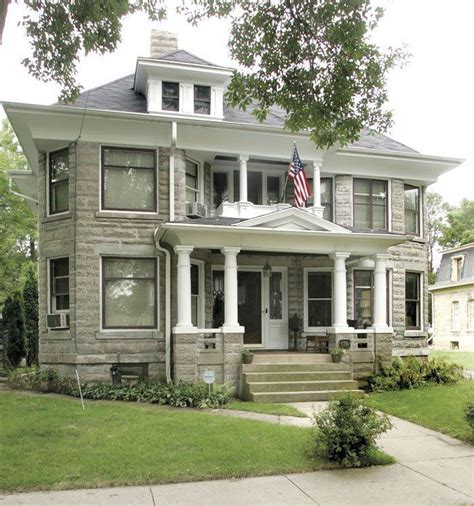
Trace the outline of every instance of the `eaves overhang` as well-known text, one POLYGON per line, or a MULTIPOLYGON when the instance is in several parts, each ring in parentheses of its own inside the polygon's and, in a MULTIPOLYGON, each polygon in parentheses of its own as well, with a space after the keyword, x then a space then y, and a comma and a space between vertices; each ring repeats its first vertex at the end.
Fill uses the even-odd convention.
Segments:
POLYGON ((444 290, 448 291, 449 290, 454 290, 458 288, 464 288, 470 285, 474 288, 474 277, 469 279, 464 280, 457 282, 451 282, 437 283, 433 285, 428 286, 428 291, 432 292, 444 290))

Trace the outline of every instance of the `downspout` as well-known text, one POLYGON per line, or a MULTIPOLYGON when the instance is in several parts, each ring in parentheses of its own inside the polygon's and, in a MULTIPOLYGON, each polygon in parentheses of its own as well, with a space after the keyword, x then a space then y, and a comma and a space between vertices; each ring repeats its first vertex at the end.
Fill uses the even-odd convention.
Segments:
POLYGON ((165 361, 166 379, 167 383, 171 383, 171 304, 171 256, 168 249, 160 245, 159 241, 157 238, 159 227, 154 234, 156 249, 165 254, 165 361))
POLYGON ((177 122, 172 120, 171 125, 171 140, 169 162, 169 217, 170 221, 174 221, 175 217, 175 152, 177 140, 177 122))
POLYGON ((9 192, 16 196, 32 202, 38 205, 38 200, 34 198, 20 193, 13 190, 13 180, 11 176, 9 176, 9 192))

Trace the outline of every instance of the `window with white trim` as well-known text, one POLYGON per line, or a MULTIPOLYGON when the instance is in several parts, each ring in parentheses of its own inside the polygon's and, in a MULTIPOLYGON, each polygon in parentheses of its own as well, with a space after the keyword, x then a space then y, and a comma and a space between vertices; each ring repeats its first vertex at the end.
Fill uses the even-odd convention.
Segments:
POLYGON ((453 301, 451 305, 451 330, 456 331, 460 330, 460 306, 459 301, 453 301))
POLYGON ((322 327, 329 327, 332 323, 332 272, 326 271, 309 270, 305 272, 306 278, 306 291, 305 295, 306 313, 306 324, 308 329, 322 327))
POLYGON ((185 181, 186 189, 186 202, 199 202, 200 185, 199 170, 199 165, 198 163, 188 159, 187 158, 185 162, 186 166, 186 176, 185 174, 186 182, 185 181))
POLYGON ((462 277, 462 272, 464 260, 464 256, 462 255, 458 255, 460 256, 456 256, 452 257, 452 272, 451 281, 460 281, 462 277))
POLYGON ((70 308, 69 291, 69 257, 52 259, 51 259, 49 264, 50 278, 50 307, 51 313, 68 312, 70 308))
POLYGON ((353 206, 354 220, 354 227, 364 229, 381 230, 383 231, 388 230, 388 185, 387 181, 380 180, 360 179, 355 178, 353 181, 353 196, 354 202, 353 206))
POLYGON ((405 233, 409 234, 418 235, 420 234, 420 188, 406 184, 404 187, 404 211, 405 233))
POLYGON ((405 323, 406 329, 417 330, 421 329, 421 274, 416 272, 405 272, 405 323))
POLYGON ((49 214, 51 215, 69 211, 69 149, 66 148, 61 150, 49 153, 48 189, 49 201, 49 214))
POLYGON ((474 299, 470 299, 472 300, 468 300, 468 330, 473 331, 474 331, 474 299))
POLYGON ((204 305, 203 288, 203 284, 202 263, 195 260, 191 260, 191 309, 192 325, 202 329, 205 325, 203 319, 203 309, 204 305))
POLYGON ((210 115, 211 111, 211 86, 194 85, 194 112, 198 114, 203 114, 210 115))
POLYGON ((179 83, 175 82, 170 82, 162 81, 162 111, 179 111, 179 83))

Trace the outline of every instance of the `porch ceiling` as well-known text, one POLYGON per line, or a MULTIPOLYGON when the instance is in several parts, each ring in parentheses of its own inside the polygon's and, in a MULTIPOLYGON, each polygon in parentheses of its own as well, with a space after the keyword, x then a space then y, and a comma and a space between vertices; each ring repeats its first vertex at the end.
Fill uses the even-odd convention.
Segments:
POLYGON ((160 226, 155 233, 156 241, 174 247, 178 245, 191 245, 198 249, 205 249, 218 250, 223 247, 237 247, 244 251, 252 251, 290 253, 319 254, 327 255, 335 251, 347 252, 353 255, 368 255, 386 252, 389 247, 402 243, 410 239, 409 236, 394 234, 319 231, 307 230, 272 229, 261 227, 238 227, 183 223, 167 223, 160 226))

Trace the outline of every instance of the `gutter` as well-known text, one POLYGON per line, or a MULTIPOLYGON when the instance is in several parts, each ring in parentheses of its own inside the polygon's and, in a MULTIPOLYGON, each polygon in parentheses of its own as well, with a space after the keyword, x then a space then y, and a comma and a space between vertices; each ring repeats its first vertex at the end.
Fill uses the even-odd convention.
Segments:
POLYGON ((32 202, 38 205, 38 200, 34 198, 20 193, 13 190, 13 180, 12 176, 9 176, 9 192, 16 196, 32 202))

